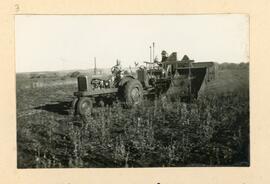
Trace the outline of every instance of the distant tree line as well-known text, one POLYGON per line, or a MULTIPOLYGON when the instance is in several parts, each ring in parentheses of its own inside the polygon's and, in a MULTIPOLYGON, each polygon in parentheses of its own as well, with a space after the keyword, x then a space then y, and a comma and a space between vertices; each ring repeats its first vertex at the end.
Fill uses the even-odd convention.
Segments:
POLYGON ((246 63, 242 62, 240 63, 224 63, 218 64, 218 68, 219 70, 230 69, 249 69, 249 63, 246 63))

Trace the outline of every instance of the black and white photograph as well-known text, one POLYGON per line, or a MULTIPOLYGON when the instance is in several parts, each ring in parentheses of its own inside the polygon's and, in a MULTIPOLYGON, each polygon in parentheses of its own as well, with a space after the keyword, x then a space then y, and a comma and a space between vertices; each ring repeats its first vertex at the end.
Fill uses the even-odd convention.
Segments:
POLYGON ((250 167, 250 125, 249 68, 249 16, 245 14, 232 14, 154 15, 15 15, 16 106, 17 169, 38 168, 154 168, 187 167, 250 167))

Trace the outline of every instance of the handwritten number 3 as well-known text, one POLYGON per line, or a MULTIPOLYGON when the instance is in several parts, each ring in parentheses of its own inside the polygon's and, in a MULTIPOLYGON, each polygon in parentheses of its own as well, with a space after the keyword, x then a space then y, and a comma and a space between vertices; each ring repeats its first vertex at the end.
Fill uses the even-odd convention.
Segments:
POLYGON ((19 5, 17 4, 15 4, 15 10, 17 13, 20 9, 19 5))

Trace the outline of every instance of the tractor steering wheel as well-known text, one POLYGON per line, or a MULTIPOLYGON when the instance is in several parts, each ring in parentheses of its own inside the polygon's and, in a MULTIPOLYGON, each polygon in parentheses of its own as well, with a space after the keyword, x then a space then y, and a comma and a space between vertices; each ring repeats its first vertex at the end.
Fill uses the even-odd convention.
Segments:
POLYGON ((142 70, 147 68, 145 67, 147 66, 142 65, 138 68, 142 70))

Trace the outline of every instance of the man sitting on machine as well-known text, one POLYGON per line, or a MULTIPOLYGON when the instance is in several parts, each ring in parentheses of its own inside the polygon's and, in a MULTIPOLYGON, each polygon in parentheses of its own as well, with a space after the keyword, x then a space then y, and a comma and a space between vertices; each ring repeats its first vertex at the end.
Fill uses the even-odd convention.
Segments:
POLYGON ((111 71, 113 75, 112 78, 112 82, 115 87, 116 87, 116 86, 119 82, 123 76, 123 72, 120 61, 118 59, 116 62, 116 65, 111 68, 111 71))

